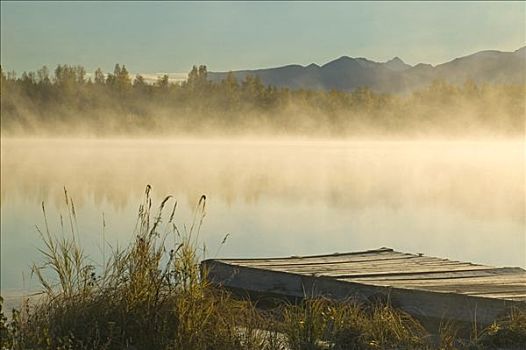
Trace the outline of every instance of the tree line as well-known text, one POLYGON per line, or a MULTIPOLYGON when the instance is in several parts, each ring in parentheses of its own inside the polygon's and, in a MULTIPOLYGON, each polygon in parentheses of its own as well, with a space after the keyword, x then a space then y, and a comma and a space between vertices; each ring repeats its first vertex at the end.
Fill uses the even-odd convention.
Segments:
POLYGON ((154 83, 150 83, 140 74, 132 77, 125 65, 116 64, 113 72, 105 73, 99 68, 88 77, 84 66, 58 65, 52 74, 45 66, 34 72, 25 72, 19 75, 1 70, 1 121, 3 134, 55 134, 86 133, 91 135, 130 134, 205 134, 274 133, 309 135, 331 135, 339 136, 368 134, 458 134, 476 132, 511 135, 524 134, 526 86, 478 83, 469 80, 460 86, 438 80, 425 87, 406 95, 378 93, 364 87, 349 92, 341 91, 294 90, 267 86, 256 75, 247 75, 241 82, 230 72, 225 79, 215 82, 208 79, 207 66, 194 66, 184 82, 170 82, 168 75, 159 76, 154 83))

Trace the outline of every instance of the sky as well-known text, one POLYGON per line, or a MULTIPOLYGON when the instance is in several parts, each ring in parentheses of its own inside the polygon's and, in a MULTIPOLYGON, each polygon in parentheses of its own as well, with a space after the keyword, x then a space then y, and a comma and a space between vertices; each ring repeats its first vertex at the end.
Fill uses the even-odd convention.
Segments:
POLYGON ((397 56, 410 64, 425 63, 438 64, 479 51, 489 49, 512 51, 526 45, 526 2, 260 2, 50 2, 17 2, 1 1, 1 63, 4 70, 33 71, 44 65, 53 68, 58 64, 81 64, 90 72, 100 67, 105 71, 112 71, 115 63, 125 64, 131 72, 151 73, 164 72, 188 72, 194 64, 206 64, 211 72, 270 67, 292 64, 322 64, 342 56, 364 57, 377 61, 385 61, 397 56))

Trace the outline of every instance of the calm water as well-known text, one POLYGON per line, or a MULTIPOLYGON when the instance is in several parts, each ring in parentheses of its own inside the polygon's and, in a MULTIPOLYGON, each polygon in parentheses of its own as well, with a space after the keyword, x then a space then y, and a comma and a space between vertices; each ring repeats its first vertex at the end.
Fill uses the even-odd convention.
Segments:
POLYGON ((135 223, 136 212, 146 184, 151 184, 157 201, 168 194, 174 195, 180 203, 176 216, 179 222, 189 222, 192 208, 203 193, 207 195, 207 214, 201 235, 211 255, 230 257, 272 256, 329 253, 384 247, 500 266, 526 266, 525 209, 525 144, 519 141, 467 142, 452 141, 418 142, 343 141, 339 142, 301 141, 250 142, 246 141, 142 141, 119 140, 100 141, 14 140, 3 139, 1 153, 1 288, 4 295, 32 290, 38 285, 29 278, 30 264, 40 259, 37 250, 40 244, 34 225, 42 225, 41 202, 45 202, 52 229, 59 229, 59 213, 65 213, 62 186, 67 187, 76 204, 82 242, 93 257, 98 260, 101 250, 102 212, 106 219, 105 238, 113 244, 129 242, 135 223), (231 234, 224 246, 219 245, 226 233, 231 234))

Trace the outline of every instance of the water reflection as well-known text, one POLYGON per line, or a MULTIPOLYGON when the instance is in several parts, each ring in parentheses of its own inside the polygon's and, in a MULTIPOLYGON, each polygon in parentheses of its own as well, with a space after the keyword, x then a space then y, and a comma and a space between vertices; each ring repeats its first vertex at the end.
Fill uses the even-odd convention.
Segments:
POLYGON ((391 246, 398 249, 498 265, 525 265, 525 172, 524 143, 520 141, 467 142, 451 141, 422 142, 416 141, 272 141, 207 141, 101 140, 97 141, 19 140, 3 140, 2 144, 1 190, 2 230, 2 289, 22 288, 21 274, 35 258, 38 244, 33 226, 41 222, 40 204, 43 200, 50 209, 50 216, 57 216, 63 208, 63 185, 72 194, 79 212, 82 233, 91 253, 96 254, 100 245, 101 213, 105 212, 112 240, 126 242, 130 237, 136 212, 145 184, 151 184, 159 198, 172 193, 181 203, 180 220, 189 219, 190 209, 203 192, 210 198, 203 238, 214 254, 225 233, 231 234, 229 243, 220 249, 219 255, 238 256, 309 254, 391 246))

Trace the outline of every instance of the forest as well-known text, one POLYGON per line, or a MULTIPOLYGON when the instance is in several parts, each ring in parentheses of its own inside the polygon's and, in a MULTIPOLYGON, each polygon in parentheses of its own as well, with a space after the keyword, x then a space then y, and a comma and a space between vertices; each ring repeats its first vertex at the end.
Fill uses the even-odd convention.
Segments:
POLYGON ((364 136, 511 136, 522 135, 524 131, 526 85, 498 85, 467 80, 459 86, 443 80, 436 80, 426 87, 405 95, 376 93, 364 86, 350 92, 338 91, 293 90, 264 85, 257 76, 249 76, 238 82, 232 73, 219 83, 208 80, 206 65, 194 66, 184 82, 170 82, 168 75, 159 76, 154 83, 149 83, 139 74, 132 77, 125 65, 116 64, 113 72, 105 73, 100 68, 88 75, 84 67, 76 65, 58 65, 52 73, 45 65, 35 72, 24 72, 19 76, 14 72, 1 71, 1 123, 2 135, 17 136, 91 136, 95 137, 118 136, 176 136, 289 135, 331 137, 364 136))

